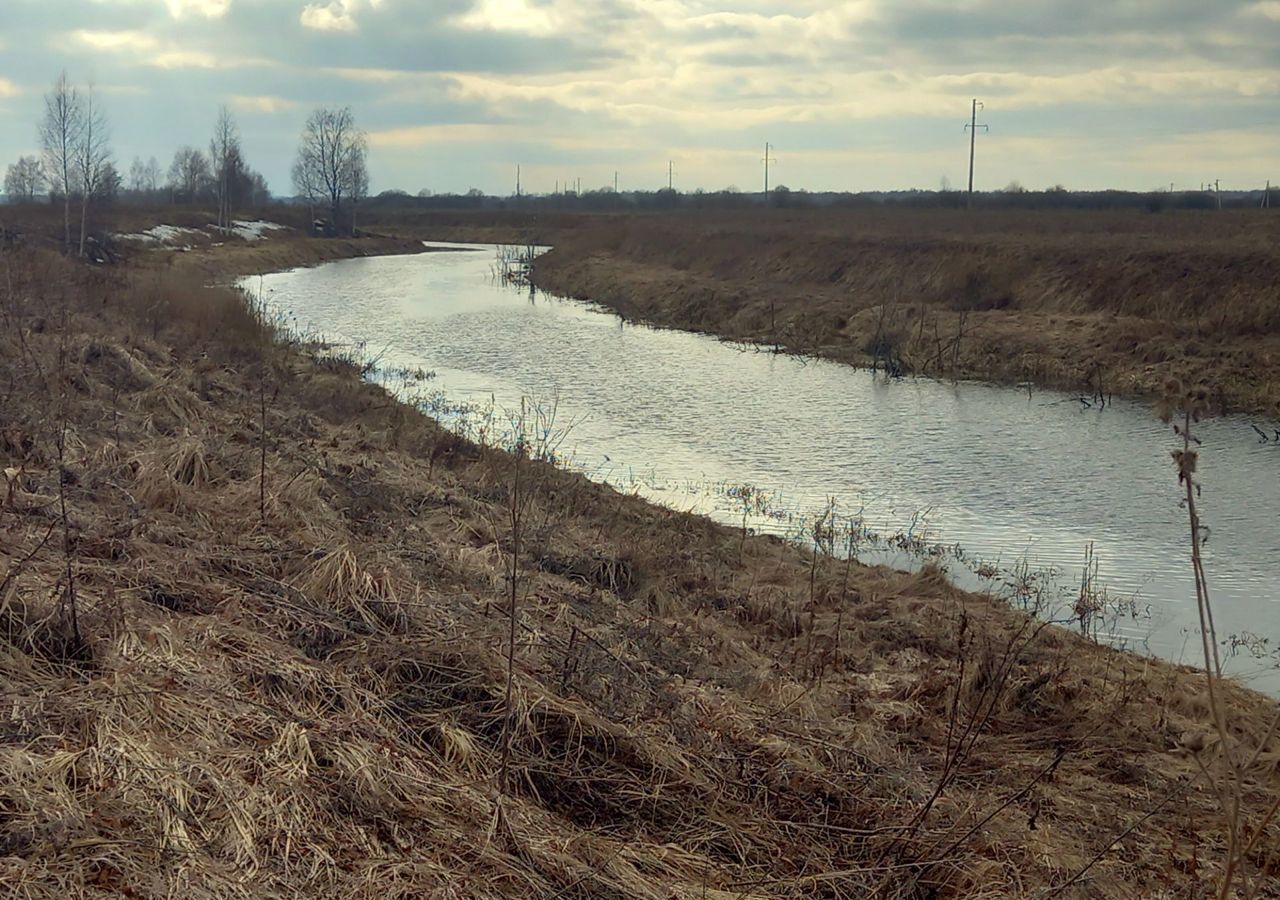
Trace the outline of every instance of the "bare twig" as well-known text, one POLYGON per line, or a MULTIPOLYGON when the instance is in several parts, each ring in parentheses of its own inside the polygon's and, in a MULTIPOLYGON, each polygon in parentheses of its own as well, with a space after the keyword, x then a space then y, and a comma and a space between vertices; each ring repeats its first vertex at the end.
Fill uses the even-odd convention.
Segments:
POLYGON ((502 735, 502 750, 498 778, 498 788, 501 793, 505 789, 509 768, 513 740, 514 722, 513 696, 514 692, 514 662, 518 622, 518 584, 522 515, 521 479, 524 456, 523 440, 524 404, 522 400, 520 425, 521 429, 512 456, 513 470, 509 504, 510 523, 512 530, 512 551, 510 561, 509 590, 509 627, 506 654, 506 675, 504 701, 505 714, 502 735))

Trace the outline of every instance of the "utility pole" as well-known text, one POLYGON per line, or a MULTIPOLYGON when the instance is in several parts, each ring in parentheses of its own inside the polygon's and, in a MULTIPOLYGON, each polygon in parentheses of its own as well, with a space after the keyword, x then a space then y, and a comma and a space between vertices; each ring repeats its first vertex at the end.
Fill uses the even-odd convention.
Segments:
POLYGON ((517 169, 516 198, 519 199, 522 193, 521 174, 521 167, 518 163, 517 169))
POLYGON ((764 164, 764 197, 766 206, 768 205, 769 195, 769 168, 770 162, 776 162, 776 159, 772 159, 770 155, 771 148, 771 144, 766 142, 763 162, 764 164))
POLYGON ((673 187, 674 161, 670 159, 669 163, 669 167, 668 190, 673 192, 674 188, 673 187))
POLYGON ((1215 179, 1214 183, 1214 190, 1217 202, 1217 207, 1220 211, 1222 208, 1222 201, 1220 191, 1220 180, 1215 179))
POLYGON ((1270 207, 1270 183, 1268 179, 1264 192, 1261 207, 1265 209, 1270 207))
POLYGON ((975 98, 972 102, 972 112, 971 121, 965 128, 970 131, 971 143, 967 207, 972 208, 974 185, 974 169, 976 149, 976 132, 979 127, 989 132, 989 128, 986 124, 979 125, 976 120, 977 112, 985 106, 975 98))
POLYGON ((615 169, 614 178, 614 193, 617 194, 619 189, 619 178, 618 173, 615 169))

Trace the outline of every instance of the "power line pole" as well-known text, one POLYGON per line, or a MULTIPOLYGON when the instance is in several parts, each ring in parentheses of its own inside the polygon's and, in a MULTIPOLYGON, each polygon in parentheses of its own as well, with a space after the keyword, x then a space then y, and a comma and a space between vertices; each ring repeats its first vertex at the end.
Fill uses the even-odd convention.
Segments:
POLYGON ((669 167, 668 190, 674 192, 673 183, 674 165, 674 161, 670 159, 669 163, 669 167))
POLYGON ((769 193, 769 168, 770 162, 776 162, 776 159, 772 159, 770 155, 771 148, 771 144, 766 142, 763 162, 764 164, 764 197, 766 205, 768 205, 769 193))
POLYGON ((1270 183, 1268 179, 1264 192, 1261 207, 1265 209, 1270 207, 1270 183))
POLYGON ((516 198, 519 199, 522 195, 521 172, 521 167, 518 163, 517 169, 516 198))
POLYGON ((1222 208, 1222 202, 1220 190, 1220 180, 1215 179, 1214 183, 1214 190, 1217 202, 1217 207, 1220 211, 1222 208))
POLYGON ((615 169, 614 178, 614 193, 617 194, 619 189, 619 178, 618 173, 615 169))
POLYGON ((974 170, 976 150, 976 132, 979 127, 989 132, 989 126, 984 124, 979 125, 976 120, 977 112, 985 106, 975 98, 972 102, 972 114, 971 121, 965 128, 970 131, 971 143, 968 189, 968 208, 972 207, 974 184, 974 170))

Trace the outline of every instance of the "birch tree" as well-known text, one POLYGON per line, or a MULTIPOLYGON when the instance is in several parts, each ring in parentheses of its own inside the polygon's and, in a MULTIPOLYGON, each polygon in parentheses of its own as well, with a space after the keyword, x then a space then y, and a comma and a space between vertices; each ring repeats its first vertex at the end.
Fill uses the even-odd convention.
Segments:
POLYGON ((8 167, 4 182, 4 189, 11 202, 33 203, 47 181, 41 160, 33 156, 21 156, 16 163, 8 167))
POLYGON ((365 170, 363 161, 367 145, 366 135, 356 127, 350 107, 338 109, 324 108, 315 110, 308 120, 302 134, 293 173, 295 189, 313 203, 325 203, 329 210, 330 229, 337 229, 344 200, 350 200, 355 190, 354 179, 365 170))
POLYGON ((75 187, 76 160, 85 118, 82 98, 63 70, 50 93, 45 95, 45 114, 40 126, 40 135, 46 172, 50 185, 51 191, 61 193, 63 200, 64 224, 64 252, 69 252, 71 245, 71 195, 75 187))
POLYGON ((102 191, 105 177, 114 172, 109 144, 109 133, 106 117, 97 104, 91 87, 84 95, 81 128, 74 146, 73 159, 74 177, 81 196, 81 214, 79 248, 79 255, 84 256, 87 232, 89 206, 102 191))
POLYGON ((169 185, 175 196, 175 200, 181 199, 188 203, 194 203, 202 190, 211 179, 209 162, 202 152, 194 148, 188 146, 180 148, 176 153, 169 170, 169 185))
POLYGON ((228 108, 224 105, 219 112, 209 150, 209 157, 212 168, 214 191, 218 206, 217 218, 219 228, 229 228, 234 208, 234 196, 238 185, 241 180, 244 167, 240 146, 240 138, 237 125, 228 108))
POLYGON ((144 181, 145 189, 148 193, 153 194, 159 190, 161 186, 163 175, 160 164, 155 156, 151 156, 146 164, 144 172, 144 181))
POLYGON ((153 155, 146 163, 139 157, 135 157, 131 165, 128 181, 128 189, 141 196, 151 198, 159 188, 162 175, 158 161, 153 155))
POLYGON ((352 209, 351 216, 351 226, 353 235, 357 232, 356 216, 358 204, 368 197, 369 181, 366 160, 367 153, 365 147, 361 146, 358 152, 352 156, 350 163, 350 170, 348 175, 349 189, 349 195, 352 209))
POLYGON ((131 165, 128 180, 128 189, 136 193, 141 194, 145 191, 145 164, 140 157, 135 156, 131 165))

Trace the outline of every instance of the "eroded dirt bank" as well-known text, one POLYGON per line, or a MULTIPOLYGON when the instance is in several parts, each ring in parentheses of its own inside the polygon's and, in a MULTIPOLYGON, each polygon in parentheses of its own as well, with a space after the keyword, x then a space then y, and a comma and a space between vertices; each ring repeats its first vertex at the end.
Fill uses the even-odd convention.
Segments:
MULTIPOLYGON (((938 572, 910 575, 849 564, 659 508, 528 459, 462 442, 360 378, 359 365, 280 342, 235 292, 207 287, 209 272, 259 271, 248 250, 165 267, 91 270, 36 248, 3 251, 0 419, 0 674, 0 884, 25 897, 557 897, 730 898, 1055 896, 1203 896, 1220 878, 1226 828, 1200 766, 1217 766, 1202 675, 1109 650, 950 586, 938 572)), ((1257 823, 1280 787, 1271 700, 1226 685, 1234 751, 1259 749, 1244 784, 1245 821, 1257 823)), ((1247 854, 1258 895, 1276 896, 1276 841, 1268 834, 1247 854)))
POLYGON ((1037 384, 1081 391, 1159 397, 1172 377, 1185 385, 1205 383, 1219 408, 1280 419, 1280 216, 1246 213, 1194 213, 1164 216, 1135 213, 1042 212, 964 214, 935 211, 844 213, 772 210, 737 215, 636 216, 565 233, 535 268, 535 281, 545 290, 598 302, 627 317, 859 364, 880 364, 919 374, 1037 384))

